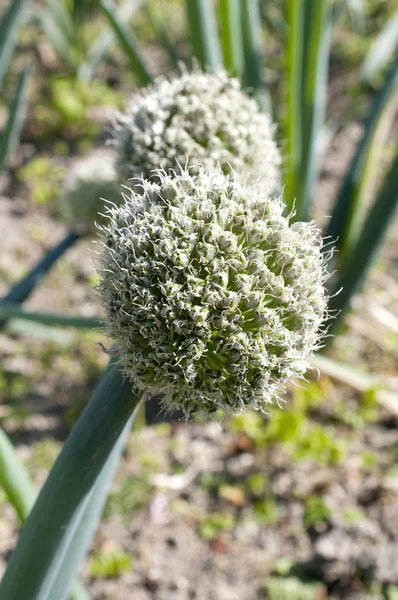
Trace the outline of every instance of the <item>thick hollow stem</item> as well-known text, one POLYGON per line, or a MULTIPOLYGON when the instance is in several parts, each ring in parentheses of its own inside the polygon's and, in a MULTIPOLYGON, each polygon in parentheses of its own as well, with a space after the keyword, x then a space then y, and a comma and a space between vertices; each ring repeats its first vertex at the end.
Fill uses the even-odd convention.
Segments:
POLYGON ((0 587, 0 600, 50 600, 49 594, 60 567, 83 514, 90 500, 92 491, 104 465, 123 432, 130 417, 140 400, 139 394, 132 394, 131 383, 123 379, 118 367, 112 364, 99 385, 66 442, 42 490, 22 531, 15 550, 12 556, 0 587))

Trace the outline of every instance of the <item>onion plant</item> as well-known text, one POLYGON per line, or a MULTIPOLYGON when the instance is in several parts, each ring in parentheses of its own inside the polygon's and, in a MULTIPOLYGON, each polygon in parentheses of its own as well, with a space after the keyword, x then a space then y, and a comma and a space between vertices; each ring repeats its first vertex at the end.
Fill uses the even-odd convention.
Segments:
MULTIPOLYGON (((12 444, 5 432, 0 427, 0 482, 10 503, 14 508, 21 524, 25 521, 35 501, 37 493, 25 468, 19 460, 12 444)), ((6 167, 9 159, 17 143, 22 125, 27 97, 27 90, 32 65, 28 65, 22 71, 18 77, 16 88, 13 97, 9 103, 6 124, 0 135, 0 172, 6 167)), ((0 25, 0 91, 14 53, 17 34, 20 27, 24 20, 26 4, 26 0, 15 0, 9 4, 4 13, 0 25)), ((29 275, 17 284, 0 302, 1 307, 9 306, 11 301, 16 303, 16 308, 27 297, 38 283, 44 273, 57 259, 63 251, 65 245, 69 245, 70 239, 66 239, 64 243, 46 256, 29 275)), ((72 584, 71 600, 87 600, 88 596, 79 583, 72 584)), ((0 328, 11 314, 3 312, 0 318, 0 328)))
POLYGON ((31 599, 66 598, 78 565, 101 511, 115 459, 138 404, 145 394, 163 393, 165 409, 182 409, 187 418, 210 419, 241 412, 249 406, 263 408, 280 394, 288 380, 303 375, 308 365, 307 358, 319 345, 326 312, 327 298, 324 288, 325 258, 319 233, 312 223, 291 223, 283 214, 283 203, 264 192, 241 184, 234 175, 224 175, 221 169, 208 172, 201 168, 191 173, 187 169, 175 174, 157 171, 157 184, 143 180, 141 193, 132 190, 124 205, 110 209, 109 223, 103 227, 103 251, 99 266, 100 277, 99 291, 106 313, 105 325, 116 344, 112 352, 118 355, 118 365, 112 365, 69 437, 24 527, 0 587, 0 598, 23 598, 28 592, 31 599), (34 551, 40 535, 40 552, 34 551), (76 538, 83 541, 76 548, 76 538))
MULTIPOLYGON (((90 0, 46 0, 40 9, 32 12, 32 21, 36 22, 52 46, 55 53, 60 60, 71 77, 82 81, 89 82, 93 79, 99 66, 100 66, 109 50, 115 42, 116 38, 111 28, 98 28, 98 32, 89 30, 97 11, 97 3, 90 0)), ((124 2, 120 10, 124 19, 130 19, 141 6, 140 0, 129 0, 124 2)))
MULTIPOLYGON (((6 124, 3 130, 0 134, 0 173, 6 166, 9 158, 17 142, 22 125, 26 100, 28 82, 31 69, 31 65, 27 65, 19 75, 14 95, 9 104, 6 124)), ((23 20, 26 0, 15 0, 9 4, 4 13, 0 25, 0 93, 2 90, 2 85, 14 52, 17 34, 23 20)))
MULTIPOLYGON (((101 225, 103 249, 99 258, 99 295, 105 310, 104 324, 114 343, 111 351, 118 359, 112 362, 66 442, 26 522, 0 587, 0 600, 62 600, 67 598, 98 522, 113 475, 138 406, 160 392, 165 410, 182 410, 187 419, 214 420, 253 407, 261 410, 279 398, 290 379, 304 376, 310 355, 321 347, 324 333, 339 322, 335 315, 343 315, 375 256, 396 207, 398 162, 396 155, 367 213, 363 206, 363 187, 377 128, 398 86, 398 62, 393 62, 369 109, 364 131, 335 202, 326 240, 310 220, 320 167, 321 136, 325 122, 326 89, 334 15, 327 0, 287 0, 280 35, 286 36, 284 80, 287 106, 280 127, 284 153, 281 170, 265 85, 261 15, 257 0, 220 0, 218 14, 211 0, 186 0, 193 55, 204 71, 182 72, 177 78, 158 80, 148 67, 137 39, 111 0, 101 0, 100 8, 139 82, 150 87, 139 94, 117 124, 115 138, 119 183, 126 184, 127 177, 139 177, 125 189, 123 202, 109 208, 107 220, 101 225), (274 185, 258 186, 258 177, 268 177, 274 185), (337 271, 324 290, 331 264, 337 271), (330 242, 342 250, 332 258, 330 242), (284 183, 282 198, 275 192, 279 183, 284 183), (241 83, 231 79, 225 74, 239 76, 241 83), (276 181, 280 169, 285 181, 276 181)), ((0 319, 10 317, 28 295, 15 293, 0 305, 0 319)))
MULTIPOLYGON (((19 75, 15 93, 10 103, 5 127, 0 136, 0 171, 6 166, 10 155, 16 144, 22 125, 27 93, 27 87, 32 65, 27 65, 19 75)), ((32 292, 45 274, 60 257, 81 235, 76 232, 70 232, 57 246, 50 250, 28 274, 20 281, 15 284, 12 288, 0 301, 0 305, 23 302, 32 292)), ((9 4, 4 13, 0 25, 0 90, 14 53, 17 34, 20 27, 24 20, 25 11, 27 2, 23 0, 15 0, 9 4)), ((4 323, 4 318, 0 318, 0 328, 4 323)))
MULTIPOLYGON (((287 0, 282 4, 277 27, 273 18, 271 24, 283 40, 285 51, 284 71, 285 105, 284 113, 279 109, 280 99, 275 99, 276 114, 280 120, 279 135, 283 140, 282 166, 285 204, 289 213, 294 207, 296 220, 307 220, 312 216, 314 196, 325 146, 323 141, 326 129, 325 112, 332 29, 342 15, 342 8, 347 8, 355 30, 364 31, 365 15, 358 5, 347 1, 334 6, 326 0, 315 2, 308 0, 287 0)), ((221 1, 217 12, 212 0, 186 0, 186 13, 193 55, 203 68, 216 74, 225 68, 230 75, 239 75, 243 87, 259 101, 264 111, 270 113, 269 92, 265 88, 267 66, 264 62, 264 47, 259 0, 221 1)), ((396 59, 391 64, 374 98, 370 101, 361 139, 358 143, 353 160, 343 177, 343 183, 336 197, 325 235, 338 247, 331 269, 337 268, 337 276, 331 281, 330 292, 333 297, 342 286, 342 277, 352 263, 366 218, 365 191, 369 186, 371 175, 370 162, 379 125, 385 118, 398 87, 398 63, 396 59)), ((377 52, 381 65, 391 60, 395 43, 395 31, 389 23, 369 51, 363 67, 365 73, 377 52)), ((133 35, 124 25, 118 37, 134 72, 146 84, 135 64, 144 62, 142 50, 134 36, 134 44, 129 45, 126 33, 133 35)), ((376 243, 393 213, 397 198, 391 190, 389 204, 391 208, 381 228, 373 231, 369 251, 373 257, 376 243)), ((352 296, 352 292, 335 296, 333 307, 340 316, 334 323, 335 327, 349 306, 352 296)), ((119 18, 117 8, 110 0, 103 0, 101 5, 114 27, 119 18)), ((125 157, 145 173, 141 158, 132 154, 125 157)), ((188 146, 183 148, 189 158, 191 152, 199 161, 204 158, 188 146)), ((361 272, 352 274, 362 280, 370 263, 361 272)), ((135 166, 130 166, 130 177, 137 174, 135 166)), ((370 210, 375 210, 380 201, 378 196, 370 210)), ((125 119, 135 118, 134 108, 125 119)), ((135 152, 141 152, 138 137, 135 152)), ((124 136, 133 135, 124 128, 124 136)), ((153 73, 149 73, 147 79, 154 79, 153 73)), ((393 168, 387 177, 395 176, 393 168)), ((391 18, 391 23, 395 23, 395 13, 391 18)), ((153 87, 147 94, 155 94, 153 87)), ((386 190, 393 187, 386 182, 386 190)), ((143 102, 136 97, 132 102, 143 102)), ((121 142, 122 133, 116 138, 121 142)), ((231 120, 231 129, 236 124, 231 120)), ((151 156, 146 164, 151 165, 151 156)), ((348 286, 353 291, 357 286, 348 286)), ((254 161, 257 152, 252 153, 254 161)), ((263 14, 267 9, 262 7, 263 14)))

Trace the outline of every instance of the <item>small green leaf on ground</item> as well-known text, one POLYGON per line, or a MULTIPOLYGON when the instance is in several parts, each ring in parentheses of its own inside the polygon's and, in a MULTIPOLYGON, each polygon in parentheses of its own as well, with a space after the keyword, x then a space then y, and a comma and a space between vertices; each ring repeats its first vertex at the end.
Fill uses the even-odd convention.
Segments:
POLYGON ((148 505, 150 494, 150 486, 146 474, 130 475, 122 479, 117 489, 111 492, 106 505, 104 513, 105 518, 117 513, 123 519, 129 519, 134 511, 148 505))
POLYGON ((269 600, 326 600, 327 596, 327 592, 325 586, 319 582, 304 582, 294 577, 282 578, 273 577, 268 579, 265 585, 265 589, 268 594, 269 600))
POLYGON ((326 504, 321 496, 317 495, 309 496, 305 503, 304 524, 307 528, 313 525, 318 522, 327 520, 331 515, 331 510, 326 504))
POLYGON ((352 525, 357 523, 365 518, 365 514, 361 509, 357 508, 353 508, 345 510, 343 518, 346 524, 348 525, 352 525))
POLYGON ((212 514, 210 515, 206 515, 200 524, 199 530, 202 537, 207 540, 211 540, 215 538, 219 533, 223 531, 230 530, 234 527, 235 522, 232 515, 226 514, 212 514))
POLYGON ((278 520, 278 509, 275 500, 272 498, 268 499, 264 499, 255 501, 254 506, 254 516, 257 521, 264 524, 275 524, 278 520))
POLYGON ((126 572, 131 571, 132 559, 130 555, 122 550, 113 550, 115 551, 102 553, 97 551, 90 560, 89 569, 89 573, 92 578, 100 579, 107 578, 116 578, 126 572))

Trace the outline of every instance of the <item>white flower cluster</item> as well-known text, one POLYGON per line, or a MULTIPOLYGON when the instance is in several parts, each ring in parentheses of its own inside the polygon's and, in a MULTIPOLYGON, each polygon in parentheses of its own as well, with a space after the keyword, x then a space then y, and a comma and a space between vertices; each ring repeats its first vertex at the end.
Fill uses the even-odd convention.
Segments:
POLYGON ((277 395, 289 379, 303 375, 308 366, 306 358, 319 344, 327 300, 324 289, 325 270, 321 239, 315 225, 306 223, 290 223, 284 215, 282 202, 243 185, 232 175, 224 175, 220 169, 209 173, 200 167, 194 170, 194 176, 187 170, 172 174, 158 170, 156 184, 143 180, 141 193, 133 191, 122 206, 109 209, 109 223, 102 228, 104 251, 101 259, 99 291, 107 314, 107 328, 116 345, 124 371, 140 389, 164 390, 165 409, 182 409, 187 417, 216 418, 221 414, 239 413, 248 406, 261 409, 277 395))
POLYGON ((108 200, 118 205, 123 199, 120 186, 118 182, 114 164, 114 155, 109 152, 99 151, 76 163, 69 173, 64 183, 62 210, 66 221, 72 225, 83 225, 91 232, 96 231, 94 222, 103 222, 103 214, 108 200))
POLYGON ((161 168, 167 171, 178 169, 188 161, 191 165, 200 164, 208 171, 220 165, 224 173, 235 172, 244 176, 247 181, 256 182, 269 189, 275 189, 279 181, 280 154, 274 139, 275 128, 269 116, 260 112, 255 101, 242 92, 238 80, 229 78, 224 71, 213 75, 196 70, 192 73, 182 72, 179 77, 169 80, 160 77, 154 85, 134 96, 127 112, 119 117, 114 133, 117 156, 117 170, 123 183, 130 178, 149 178, 154 175, 153 171, 161 168))

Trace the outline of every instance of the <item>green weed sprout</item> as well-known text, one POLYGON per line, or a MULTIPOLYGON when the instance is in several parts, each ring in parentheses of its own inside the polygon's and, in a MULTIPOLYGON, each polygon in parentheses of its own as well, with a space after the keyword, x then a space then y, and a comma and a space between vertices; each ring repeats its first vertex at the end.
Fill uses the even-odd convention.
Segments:
POLYGON ((163 407, 167 410, 183 410, 187 418, 208 419, 241 412, 247 407, 262 409, 277 396, 290 379, 303 376, 308 366, 306 357, 319 347, 327 300, 324 288, 326 273, 321 239, 315 224, 298 222, 291 225, 283 213, 284 203, 239 182, 233 174, 225 175, 220 168, 209 173, 201 166, 171 174, 163 170, 156 171, 156 184, 142 179, 140 191, 131 190, 124 205, 109 210, 109 223, 102 227, 104 248, 99 267, 100 277, 99 292, 106 311, 107 330, 116 343, 115 348, 124 372, 140 390, 164 391, 163 407))
POLYGON ((230 78, 223 70, 214 75, 196 70, 192 74, 182 70, 179 76, 169 80, 162 77, 156 79, 155 84, 144 89, 134 96, 126 113, 119 116, 114 131, 114 140, 117 153, 116 167, 121 180, 155 177, 154 170, 161 168, 170 174, 188 161, 191 165, 200 164, 208 171, 220 165, 224 173, 242 173, 247 181, 258 182, 272 190, 278 185, 281 159, 274 137, 276 127, 267 114, 261 113, 255 100, 251 99, 241 90, 239 80, 230 78))
POLYGON ((97 152, 85 159, 81 160, 74 165, 64 183, 62 210, 66 221, 73 226, 83 225, 91 233, 97 232, 95 223, 100 223, 104 221, 104 210, 109 202, 119 205, 123 200, 121 187, 118 182, 114 166, 114 158, 111 152, 97 152))

